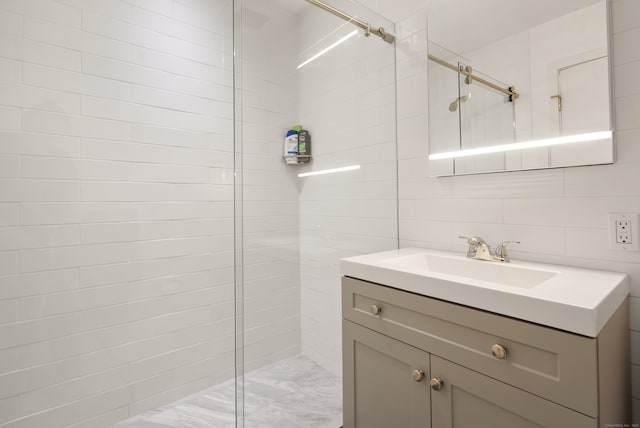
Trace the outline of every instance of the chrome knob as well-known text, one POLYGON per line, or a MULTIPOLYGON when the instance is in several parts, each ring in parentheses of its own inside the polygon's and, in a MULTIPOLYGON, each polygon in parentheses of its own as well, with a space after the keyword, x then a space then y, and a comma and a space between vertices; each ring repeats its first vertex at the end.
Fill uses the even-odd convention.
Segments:
POLYGON ((491 351, 494 357, 498 359, 505 359, 507 356, 507 352, 506 348, 501 345, 497 344, 493 344, 491 348, 491 351))
POLYGON ((378 315, 381 313, 382 309, 382 307, 378 305, 374 304, 370 306, 370 312, 374 315, 378 315))
POLYGON ((439 378, 435 377, 437 378, 432 378, 430 381, 430 386, 432 390, 438 391, 442 389, 443 385, 443 381, 439 378))
POLYGON ((425 377, 425 373, 421 370, 417 369, 412 372, 412 377, 415 382, 421 382, 425 377))

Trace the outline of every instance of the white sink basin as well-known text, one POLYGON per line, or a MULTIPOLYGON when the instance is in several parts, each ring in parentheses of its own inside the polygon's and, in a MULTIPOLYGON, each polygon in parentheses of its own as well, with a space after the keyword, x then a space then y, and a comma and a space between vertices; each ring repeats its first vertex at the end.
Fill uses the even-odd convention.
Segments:
POLYGON ((462 254, 415 248, 406 249, 370 254, 343 259, 340 266, 343 275, 393 287, 403 290, 497 313, 595 338, 611 316, 629 294, 629 282, 626 274, 528 262, 516 261, 501 263, 469 259, 462 254))
POLYGON ((417 271, 423 271, 426 276, 431 272, 464 277, 469 279, 489 282, 513 287, 526 288, 534 287, 558 274, 554 271, 529 268, 509 263, 496 263, 470 259, 465 257, 433 254, 411 254, 413 255, 393 257, 384 261, 387 263, 408 268, 417 271))

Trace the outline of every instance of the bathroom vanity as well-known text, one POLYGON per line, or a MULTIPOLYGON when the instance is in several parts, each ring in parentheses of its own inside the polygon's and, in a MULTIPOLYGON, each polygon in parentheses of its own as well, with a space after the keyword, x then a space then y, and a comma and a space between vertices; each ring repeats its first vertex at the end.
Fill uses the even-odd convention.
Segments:
POLYGON ((405 249, 345 259, 342 264, 343 363, 344 379, 344 428, 407 427, 596 427, 630 422, 628 311, 628 278, 622 274, 520 262, 506 265, 470 260, 456 254, 418 249, 405 249))

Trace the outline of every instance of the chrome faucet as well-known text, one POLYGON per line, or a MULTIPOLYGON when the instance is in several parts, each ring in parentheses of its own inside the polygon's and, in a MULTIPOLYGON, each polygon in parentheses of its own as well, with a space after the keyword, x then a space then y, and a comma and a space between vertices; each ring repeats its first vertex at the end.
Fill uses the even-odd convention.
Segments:
POLYGON ((510 263, 510 259, 507 252, 506 246, 509 244, 515 243, 519 244, 519 241, 506 241, 499 244, 496 248, 495 252, 492 253, 490 247, 483 238, 476 236, 459 236, 459 238, 467 240, 468 247, 467 256, 469 258, 487 261, 510 263))

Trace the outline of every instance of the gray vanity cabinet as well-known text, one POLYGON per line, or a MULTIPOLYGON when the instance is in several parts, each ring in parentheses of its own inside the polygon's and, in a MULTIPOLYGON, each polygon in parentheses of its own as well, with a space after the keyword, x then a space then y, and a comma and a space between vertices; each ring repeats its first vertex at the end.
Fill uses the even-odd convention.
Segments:
POLYGON ((628 322, 628 301, 621 305, 595 339, 467 307, 344 276, 342 290, 344 398, 344 428, 406 427, 461 428, 480 426, 503 427, 601 427, 630 422, 628 322))
POLYGON ((343 320, 343 342, 347 345, 345 349, 344 370, 354 375, 345 378, 345 389, 353 392, 344 396, 345 403, 344 412, 344 427, 356 426, 371 428, 387 428, 391 427, 418 428, 428 427, 430 423, 429 383, 429 354, 423 351, 345 320, 343 320))

